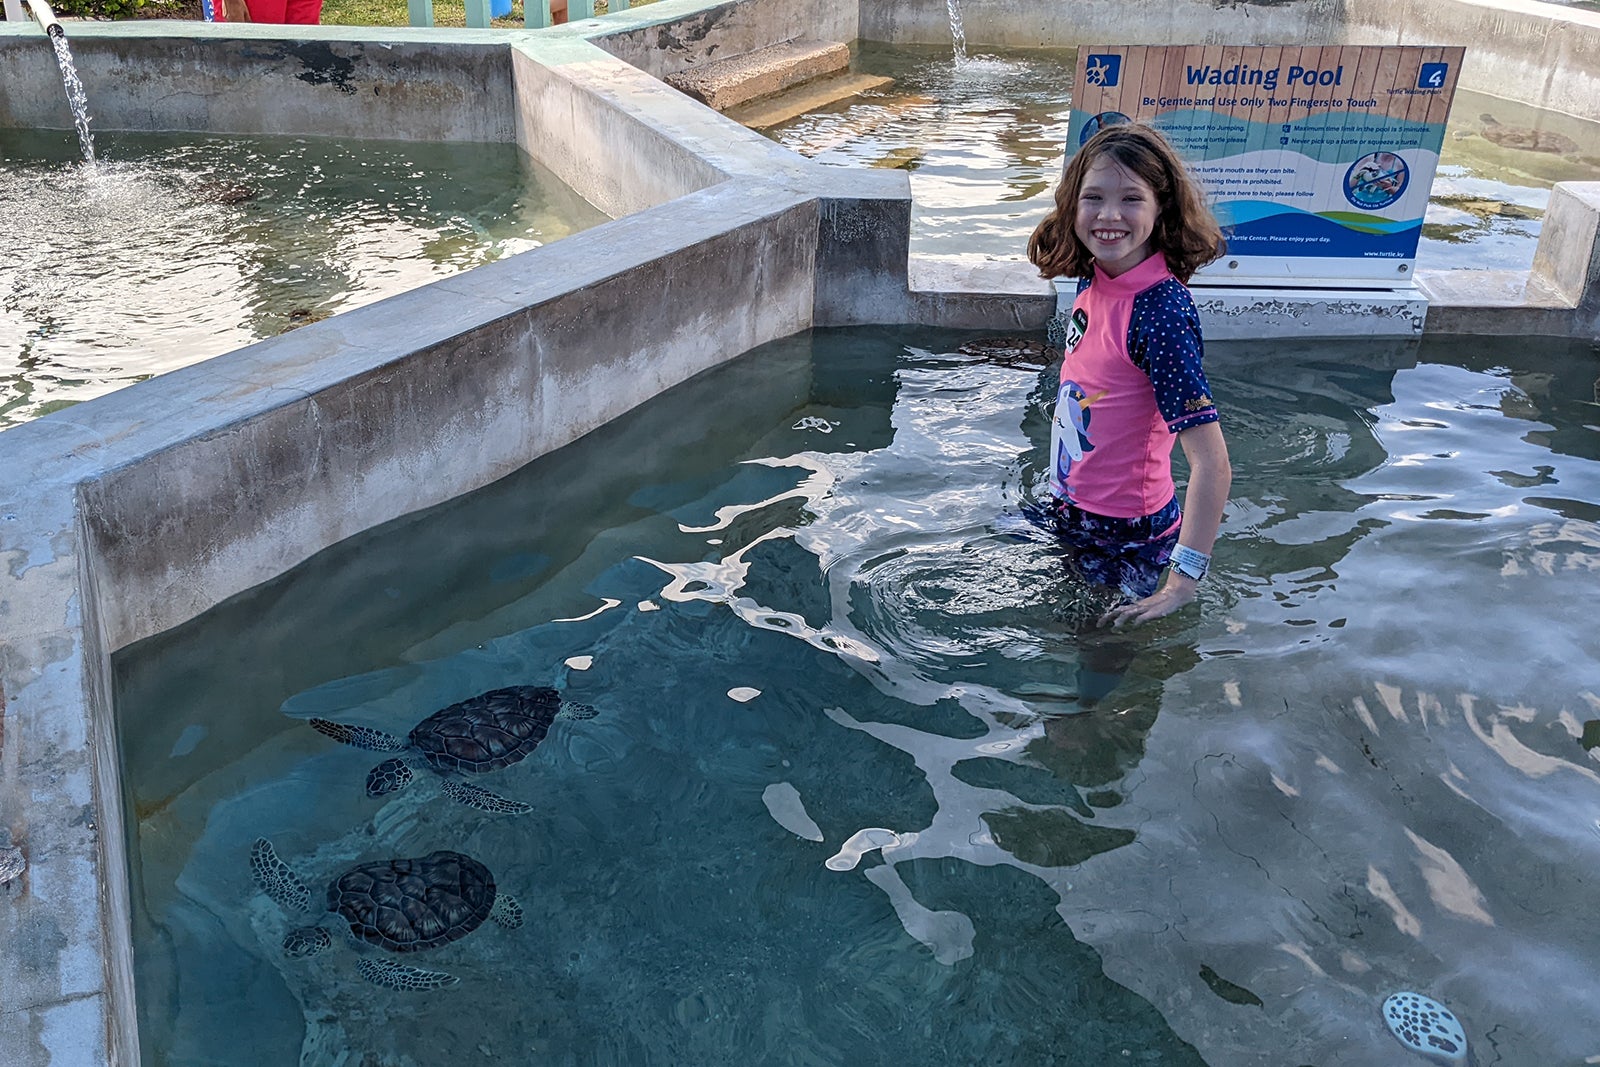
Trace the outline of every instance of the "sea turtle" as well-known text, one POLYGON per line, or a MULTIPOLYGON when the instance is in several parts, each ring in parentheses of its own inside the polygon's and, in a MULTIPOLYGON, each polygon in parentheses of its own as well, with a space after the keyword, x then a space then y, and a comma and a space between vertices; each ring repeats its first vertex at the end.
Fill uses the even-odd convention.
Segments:
POLYGON ((1019 366, 1027 368, 1043 368, 1052 360, 1044 342, 1038 338, 1020 337, 993 337, 968 342, 960 346, 959 352, 1005 366, 1019 366))
POLYGON ((337 741, 371 751, 410 752, 412 756, 391 758, 377 765, 367 774, 366 791, 369 796, 384 795, 411 782, 414 770, 429 769, 444 777, 442 791, 457 801, 490 813, 522 814, 532 810, 530 805, 511 800, 460 780, 453 775, 485 773, 503 768, 524 759, 541 743, 557 715, 584 720, 597 714, 589 705, 563 701, 557 690, 548 687, 518 686, 489 691, 448 706, 420 721, 404 739, 369 727, 339 723, 317 718, 310 719, 310 726, 337 741))
MULTIPOLYGON (((290 930, 281 945, 291 958, 317 955, 332 945, 332 935, 322 924, 330 914, 346 921, 351 942, 400 953, 431 949, 467 936, 488 918, 511 930, 523 925, 522 907, 509 895, 498 891, 492 874, 482 863, 457 851, 439 850, 420 858, 376 861, 351 867, 332 881, 326 890, 326 913, 315 924, 290 930)), ((291 911, 313 912, 311 889, 277 854, 269 839, 258 838, 251 848, 250 865, 257 885, 272 899, 291 911)), ((386 959, 363 957, 356 966, 362 977, 378 985, 401 990, 432 989, 455 984, 460 980, 445 972, 424 970, 386 959)))
POLYGON ((195 186, 196 192, 205 200, 226 205, 234 205, 255 199, 260 193, 260 188, 244 183, 218 179, 204 181, 195 186))
POLYGON ((1575 159, 1579 157, 1580 147, 1574 139, 1558 132, 1527 127, 1501 124, 1492 114, 1484 113, 1480 115, 1482 137, 1497 145, 1530 151, 1548 153, 1575 159))

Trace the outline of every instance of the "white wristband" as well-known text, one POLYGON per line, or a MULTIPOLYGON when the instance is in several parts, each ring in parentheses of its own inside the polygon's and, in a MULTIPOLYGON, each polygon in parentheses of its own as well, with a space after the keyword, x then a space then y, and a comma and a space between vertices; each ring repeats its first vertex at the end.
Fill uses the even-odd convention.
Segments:
POLYGON ((1195 581, 1203 579, 1208 571, 1211 556, 1180 544, 1175 547, 1169 561, 1171 568, 1181 574, 1195 581))

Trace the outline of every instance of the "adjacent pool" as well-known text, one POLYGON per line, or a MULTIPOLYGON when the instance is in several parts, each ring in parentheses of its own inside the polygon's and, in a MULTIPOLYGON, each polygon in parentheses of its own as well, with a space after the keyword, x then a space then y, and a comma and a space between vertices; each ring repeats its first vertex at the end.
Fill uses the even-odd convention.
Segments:
MULTIPOLYGON (((853 65, 862 72, 895 78, 894 84, 812 112, 764 132, 780 143, 823 164, 901 168, 910 171, 913 198, 912 250, 923 256, 981 255, 996 260, 1025 260, 1026 238, 1051 205, 1070 119, 1070 87, 1076 63, 1075 50, 983 50, 958 66, 949 48, 885 45, 861 41, 853 65)), ((1418 267, 1441 269, 1527 269, 1531 264, 1551 186, 1557 181, 1600 179, 1600 128, 1585 120, 1463 90, 1457 93, 1417 257, 1418 267)))
POLYGON ((115 389, 605 222, 604 216, 513 145, 353 141, 328 138, 97 134, 99 164, 85 167, 72 133, 0 130, 0 215, 8 220, 0 244, 0 429, 115 389))
POLYGON ((1600 1053, 1600 937, 1586 917, 1600 842, 1600 694, 1591 621, 1600 610, 1600 425, 1594 352, 1568 342, 1213 345, 1209 360, 1237 471, 1216 564, 1198 608, 1128 635, 1081 633, 1059 607, 1072 593, 1053 544, 1019 517, 1042 483, 1050 372, 963 355, 963 335, 904 328, 813 332, 762 348, 684 385, 488 489, 329 549, 286 575, 115 657, 129 803, 140 1025, 147 1063, 214 1064, 247 1045, 262 1062, 425 1063, 456 1057, 562 1063, 1398 1063, 1378 1005, 1401 988, 1440 998, 1462 1017, 1473 1046, 1506 1062, 1577 1062, 1600 1053), (492 927, 404 961, 461 979, 433 993, 398 993, 361 980, 349 944, 309 960, 284 956, 284 933, 302 924, 251 882, 251 842, 265 835, 314 893, 354 864, 455 849, 481 860, 527 912, 520 930, 492 927), (445 704, 503 685, 552 685, 599 715, 556 724, 531 757, 473 781, 533 808, 527 815, 491 815, 450 801, 435 775, 382 799, 362 791, 377 754, 337 744, 306 723, 315 716, 400 734, 445 704))

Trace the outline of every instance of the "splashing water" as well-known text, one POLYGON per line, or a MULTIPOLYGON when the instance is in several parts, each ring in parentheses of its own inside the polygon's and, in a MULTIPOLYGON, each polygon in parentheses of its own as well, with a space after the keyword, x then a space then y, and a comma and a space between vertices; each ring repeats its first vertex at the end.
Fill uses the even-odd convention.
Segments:
POLYGON ((968 61, 966 42, 959 0, 947 0, 951 29, 955 65, 959 68, 968 61))
POLYGON ((89 125, 88 105, 86 91, 77 73, 69 45, 63 33, 51 33, 51 38, 62 75, 65 91, 74 116, 74 121, 86 164, 93 165, 96 161, 93 140, 89 125))

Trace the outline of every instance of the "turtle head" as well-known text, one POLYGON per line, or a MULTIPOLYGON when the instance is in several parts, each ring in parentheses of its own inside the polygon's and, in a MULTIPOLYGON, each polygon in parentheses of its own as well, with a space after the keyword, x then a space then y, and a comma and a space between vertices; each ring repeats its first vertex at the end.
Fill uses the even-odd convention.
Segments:
POLYGON ((414 774, 405 760, 394 758, 380 763, 369 772, 366 784, 366 792, 368 796, 381 796, 397 790, 410 783, 414 774))
POLYGON ((598 709, 588 704, 569 701, 564 701, 558 714, 562 717, 575 720, 585 720, 595 717, 598 713, 598 709))
POLYGON ((297 958, 317 955, 331 946, 332 940, 330 933, 325 929, 313 926, 290 930, 285 936, 282 947, 286 955, 297 958))

